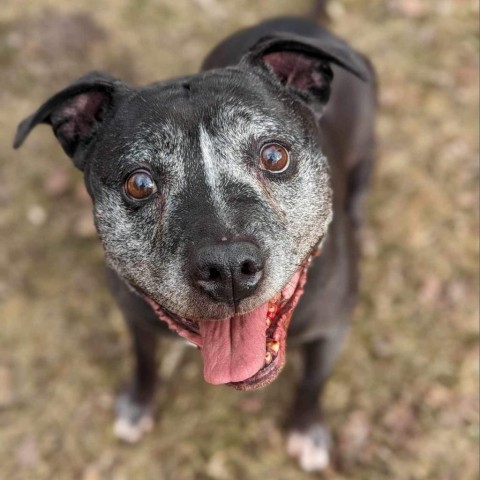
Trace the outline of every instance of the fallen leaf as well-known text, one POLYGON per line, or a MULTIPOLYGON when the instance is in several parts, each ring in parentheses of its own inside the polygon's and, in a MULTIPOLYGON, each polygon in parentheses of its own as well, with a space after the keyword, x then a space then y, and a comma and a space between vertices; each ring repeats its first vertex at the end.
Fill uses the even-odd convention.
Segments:
POLYGON ((19 444, 15 452, 16 461, 20 467, 30 469, 34 468, 38 465, 39 461, 39 456, 37 444, 36 440, 32 436, 28 436, 19 444))
POLYGON ((72 184, 71 179, 69 172, 65 169, 57 169, 48 175, 44 182, 44 188, 48 195, 52 197, 59 197, 63 195, 70 189, 72 184))

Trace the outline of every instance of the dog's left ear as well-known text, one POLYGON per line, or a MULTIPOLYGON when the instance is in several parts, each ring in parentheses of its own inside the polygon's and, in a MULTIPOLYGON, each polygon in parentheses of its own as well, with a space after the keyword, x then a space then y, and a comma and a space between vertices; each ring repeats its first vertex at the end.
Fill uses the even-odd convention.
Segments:
POLYGON ((294 35, 280 35, 282 34, 261 38, 242 59, 242 63, 248 63, 261 66, 274 76, 281 85, 315 110, 324 106, 328 100, 330 93, 330 86, 333 79, 333 73, 330 65, 334 64, 348 71, 365 82, 372 76, 363 57, 341 40, 330 35, 317 39, 312 39, 294 35))

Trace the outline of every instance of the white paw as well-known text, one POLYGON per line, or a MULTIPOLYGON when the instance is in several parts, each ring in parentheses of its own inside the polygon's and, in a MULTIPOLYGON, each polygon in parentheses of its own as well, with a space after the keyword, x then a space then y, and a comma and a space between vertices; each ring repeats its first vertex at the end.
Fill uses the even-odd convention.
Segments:
POLYGON ((304 471, 311 472, 324 470, 329 464, 330 436, 326 428, 319 424, 315 424, 307 430, 303 431, 294 430, 289 433, 287 444, 287 451, 289 455, 297 459, 300 466, 304 471))
POLYGON ((153 430, 154 423, 153 418, 147 415, 142 417, 134 423, 125 418, 121 417, 117 418, 114 425, 114 433, 116 437, 125 442, 130 443, 137 443, 143 436, 145 434, 153 430))

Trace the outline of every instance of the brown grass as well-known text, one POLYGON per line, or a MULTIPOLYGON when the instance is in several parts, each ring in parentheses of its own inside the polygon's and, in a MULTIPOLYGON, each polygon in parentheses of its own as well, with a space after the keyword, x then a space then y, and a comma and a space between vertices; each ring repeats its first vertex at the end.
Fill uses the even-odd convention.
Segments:
MULTIPOLYGON (((113 393, 126 377, 129 367, 129 341, 120 316, 103 286, 102 253, 91 226, 80 174, 74 171, 45 126, 38 129, 19 153, 9 147, 18 121, 34 110, 46 97, 88 70, 100 68, 139 84, 195 70, 210 47, 232 30, 278 13, 305 11, 308 1, 132 0, 43 1, 5 0, 0 21, 0 322, 0 478, 21 479, 143 480, 262 479, 298 480, 307 479, 284 454, 280 422, 290 398, 296 357, 291 355, 289 368, 273 386, 256 393, 241 393, 204 384, 197 352, 189 352, 178 366, 174 378, 166 378, 159 397, 157 429, 142 444, 132 448, 118 444, 111 433, 113 393)), ((325 476, 330 479, 473 480, 478 475, 478 296, 478 3, 474 0, 400 0, 331 1, 333 28, 370 56, 380 73, 379 163, 370 200, 370 221, 365 233, 362 296, 348 348, 327 391, 326 405, 337 440, 336 464, 325 476)))

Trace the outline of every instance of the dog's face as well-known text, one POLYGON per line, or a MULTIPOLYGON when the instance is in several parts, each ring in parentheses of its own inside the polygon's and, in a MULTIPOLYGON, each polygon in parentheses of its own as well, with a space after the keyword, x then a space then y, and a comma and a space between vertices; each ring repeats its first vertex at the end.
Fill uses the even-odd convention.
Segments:
POLYGON ((319 143, 316 120, 327 100, 332 74, 325 56, 286 51, 270 40, 254 49, 238 66, 204 72, 198 75, 133 89, 102 74, 90 75, 53 97, 19 127, 18 145, 36 123, 43 121, 51 124, 64 149, 84 172, 87 188, 93 199, 95 224, 105 249, 107 262, 179 333, 202 347, 206 364, 206 378, 213 383, 232 383, 256 386, 274 378, 283 363, 286 331, 291 313, 301 290, 306 260, 325 235, 332 216, 328 165, 319 143), (228 358, 220 351, 224 345, 215 345, 229 336, 228 358), (254 351, 250 360, 244 344, 250 336, 254 351), (267 375, 257 375, 265 363, 275 365, 267 375), (229 322, 229 335, 221 326, 229 322), (268 344, 275 361, 268 357, 268 344))
POLYGON ((90 155, 87 177, 94 203, 95 222, 105 248, 107 260, 122 276, 158 303, 180 316, 192 319, 223 319, 236 313, 247 312, 266 302, 283 288, 325 233, 331 216, 328 166, 317 140, 316 127, 311 114, 296 104, 289 104, 279 97, 273 86, 258 81, 258 76, 236 68, 209 72, 193 77, 136 91, 121 103, 105 134, 100 137, 90 155), (197 288, 192 277, 197 249, 209 244, 217 244, 241 241, 255 244, 263 261, 263 274, 254 293, 238 302, 216 300, 197 288), (145 199, 138 200, 129 195, 125 185, 137 171, 140 180, 152 182, 155 191, 145 199), (265 165, 265 150, 284 155, 280 171, 270 170, 265 165))

